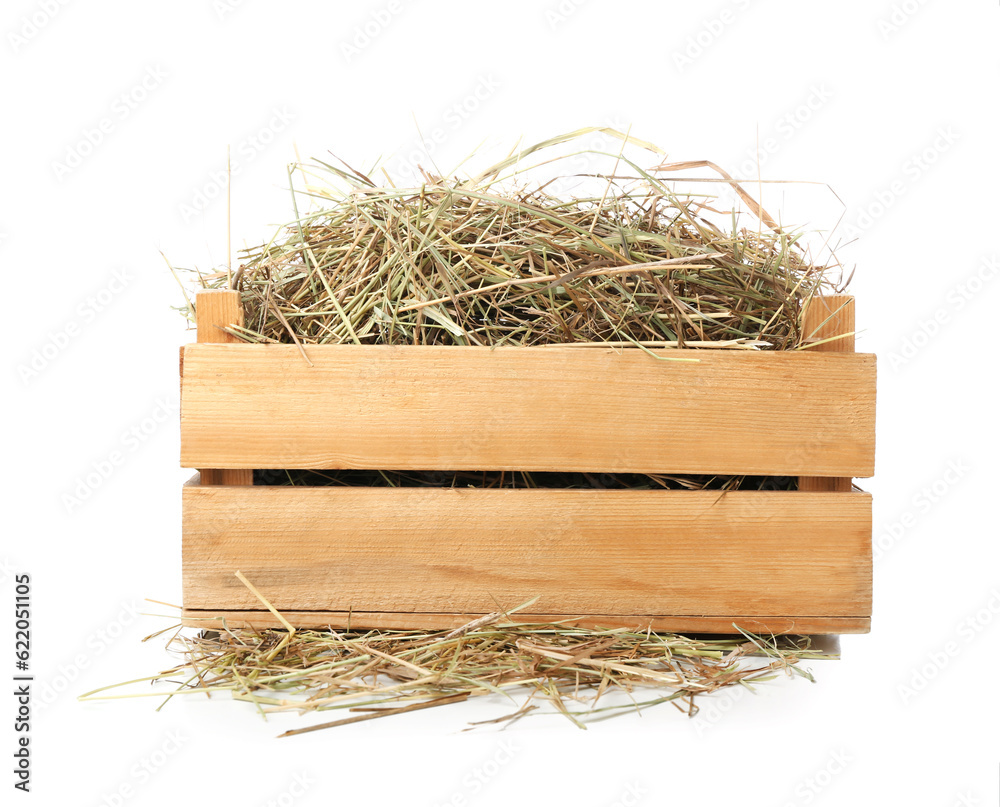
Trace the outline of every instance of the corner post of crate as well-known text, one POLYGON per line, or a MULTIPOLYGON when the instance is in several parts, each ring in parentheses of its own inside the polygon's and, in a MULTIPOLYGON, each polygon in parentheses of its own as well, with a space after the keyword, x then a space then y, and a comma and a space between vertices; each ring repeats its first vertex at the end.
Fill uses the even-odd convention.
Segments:
MULTIPOLYGON (((223 329, 231 325, 242 327, 245 322, 239 292, 234 290, 203 290, 196 295, 196 305, 197 343, 239 343, 238 339, 223 329)), ((200 469, 200 485, 236 485, 245 486, 253 484, 253 469, 200 469)))
MULTIPOLYGON (((853 353, 855 349, 855 301, 852 295, 824 295, 811 298, 807 303, 803 313, 802 334, 806 344, 820 342, 808 348, 808 352, 836 352, 853 353), (824 341, 838 336, 841 338, 824 341)), ((808 491, 848 492, 852 490, 853 482, 852 478, 818 477, 804 477, 799 477, 799 490, 808 491)))

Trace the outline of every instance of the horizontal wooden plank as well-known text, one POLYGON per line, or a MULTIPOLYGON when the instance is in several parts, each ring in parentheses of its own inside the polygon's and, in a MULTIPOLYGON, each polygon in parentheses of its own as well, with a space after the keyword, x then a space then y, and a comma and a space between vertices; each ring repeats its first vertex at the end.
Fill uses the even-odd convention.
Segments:
POLYGON ((853 493, 497 489, 184 487, 184 606, 191 610, 258 611, 261 603, 234 576, 239 569, 279 610, 427 614, 482 614, 517 606, 539 595, 538 611, 550 614, 729 618, 733 615, 772 615, 790 618, 869 618, 871 611, 871 497, 853 493))
POLYGON ((510 348, 328 345, 308 347, 309 365, 295 346, 198 344, 185 347, 181 426, 181 465, 194 468, 347 468, 699 473, 865 477, 874 473, 875 357, 867 354, 701 350, 659 352, 697 361, 665 361, 634 349, 510 348))
MULTIPOLYGON (((644 615, 627 616, 599 615, 573 617, 557 614, 527 613, 519 612, 510 618, 520 623, 555 623, 594 629, 622 627, 642 631, 694 633, 735 634, 734 624, 745 630, 760 634, 794 634, 809 635, 866 633, 870 631, 870 618, 844 617, 729 616, 696 616, 644 615)), ((461 626, 483 615, 477 614, 358 612, 286 611, 282 615, 298 629, 414 629, 416 623, 424 630, 450 630, 461 626)), ((182 622, 185 626, 205 629, 268 628, 281 628, 282 624, 270 612, 261 610, 219 611, 183 609, 182 622)))

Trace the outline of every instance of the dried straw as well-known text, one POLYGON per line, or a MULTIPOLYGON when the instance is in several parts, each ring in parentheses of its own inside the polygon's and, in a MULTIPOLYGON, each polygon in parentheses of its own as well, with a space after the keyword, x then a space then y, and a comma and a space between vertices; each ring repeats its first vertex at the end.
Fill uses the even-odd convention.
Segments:
MULTIPOLYGON (((788 233, 730 177, 709 162, 664 164, 646 171, 624 155, 583 149, 550 157, 549 152, 596 130, 583 129, 526 148, 471 178, 426 174, 420 187, 380 186, 362 172, 321 162, 297 167, 311 181, 305 190, 291 191, 296 216, 267 243, 247 250, 231 284, 242 292, 246 326, 234 334, 249 342, 501 345, 591 344, 652 347, 790 349, 801 345, 800 314, 803 301, 828 283, 824 267, 813 264, 799 243, 801 234, 788 233), (718 169, 720 183, 733 188, 749 209, 745 217, 719 214, 716 196, 675 192, 679 169, 718 169), (587 174, 588 195, 563 199, 550 191, 569 157, 609 163, 610 172, 587 174), (319 203, 313 212, 299 214, 299 196, 319 203)), ((612 130, 601 130, 654 155, 663 154, 658 148, 612 130)), ((228 272, 200 278, 208 288, 229 285, 228 272)))
MULTIPOLYGON (((229 693, 233 699, 252 703, 264 717, 273 712, 326 713, 349 712, 347 716, 284 732, 283 737, 459 702, 472 697, 500 693, 509 698, 514 706, 497 717, 469 725, 508 723, 530 714, 560 713, 581 729, 590 721, 670 702, 692 717, 698 711, 694 697, 737 685, 747 687, 773 679, 779 671, 813 680, 811 673, 796 666, 801 659, 834 658, 833 654, 812 648, 808 638, 772 637, 765 639, 734 627, 735 636, 699 638, 624 629, 585 629, 566 623, 536 624, 518 623, 509 618, 512 612, 492 614, 451 632, 242 629, 173 636, 168 645, 184 657, 180 664, 159 674, 125 684, 149 682, 177 684, 171 695, 229 693), (604 697, 614 691, 628 695, 609 704, 604 697)), ((161 696, 162 691, 112 695, 107 687, 80 696, 82 700, 161 696)))
POLYGON ((703 475, 498 471, 421 471, 334 469, 328 470, 260 469, 254 472, 254 485, 279 486, 407 487, 459 488, 464 487, 518 489, 527 488, 594 489, 623 489, 638 490, 661 489, 688 490, 796 490, 798 477, 703 475))

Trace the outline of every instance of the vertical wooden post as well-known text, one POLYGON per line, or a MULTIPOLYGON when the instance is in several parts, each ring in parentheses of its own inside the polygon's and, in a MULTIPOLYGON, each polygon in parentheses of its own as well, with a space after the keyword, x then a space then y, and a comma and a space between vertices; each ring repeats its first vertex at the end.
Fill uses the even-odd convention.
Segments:
MULTIPOLYGON (((243 311, 238 292, 229 290, 206 290, 198 293, 196 299, 197 342, 202 343, 236 343, 240 340, 221 329, 230 325, 243 326, 244 320, 243 311)), ((253 485, 253 469, 200 469, 201 485, 253 485)))
MULTIPOLYGON (((841 338, 808 348, 809 352, 855 352, 855 312, 854 297, 849 295, 828 295, 813 297, 808 303, 803 314, 803 337, 810 341, 818 341, 842 334, 849 334, 841 338)), ((837 491, 848 492, 852 490, 853 480, 849 478, 819 477, 799 477, 799 490, 808 491, 837 491)))

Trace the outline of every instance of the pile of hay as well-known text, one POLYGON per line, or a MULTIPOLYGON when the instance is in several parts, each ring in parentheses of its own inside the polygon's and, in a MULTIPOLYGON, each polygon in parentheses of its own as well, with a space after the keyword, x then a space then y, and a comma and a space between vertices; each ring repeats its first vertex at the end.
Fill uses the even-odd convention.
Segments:
POLYGON ((284 732, 283 737, 460 702, 475 696, 502 694, 512 703, 499 716, 469 725, 506 724, 530 714, 560 713, 582 729, 590 721, 671 702, 690 717, 698 713, 694 697, 737 685, 751 689, 783 672, 813 681, 812 674, 796 665, 803 659, 834 659, 836 654, 812 647, 809 638, 760 638, 747 633, 731 637, 696 638, 623 629, 584 629, 565 624, 517 623, 499 612, 452 631, 387 631, 283 630, 237 630, 173 636, 169 645, 184 657, 181 663, 156 675, 81 695, 83 700, 229 693, 233 699, 253 704, 262 716, 278 712, 333 714, 348 712, 347 716, 284 732), (108 693, 119 686, 150 683, 174 685, 172 692, 146 690, 121 695, 108 693), (628 695, 624 698, 603 698, 616 692, 628 695))
MULTIPOLYGON (((594 131, 588 128, 520 150, 472 178, 445 177, 427 173, 419 187, 396 187, 388 174, 380 185, 363 172, 322 163, 298 167, 309 183, 306 189, 292 192, 296 216, 266 243, 244 251, 240 268, 200 278, 204 288, 233 287, 241 292, 247 323, 236 335, 249 342, 392 344, 512 345, 587 344, 692 348, 794 349, 804 343, 799 321, 803 302, 829 283, 825 266, 813 265, 797 234, 786 232, 739 185, 719 170, 725 188, 734 190, 749 210, 720 216, 715 195, 677 193, 677 171, 712 164, 673 163, 645 170, 624 155, 582 150, 549 158, 548 152, 594 131), (562 198, 551 193, 564 160, 583 157, 610 170, 578 178, 591 195, 562 198), (316 210, 300 214, 297 195, 319 202, 316 210)), ((610 130, 600 130, 658 156, 658 148, 610 130)))

